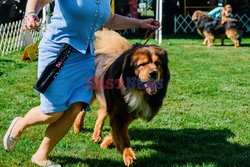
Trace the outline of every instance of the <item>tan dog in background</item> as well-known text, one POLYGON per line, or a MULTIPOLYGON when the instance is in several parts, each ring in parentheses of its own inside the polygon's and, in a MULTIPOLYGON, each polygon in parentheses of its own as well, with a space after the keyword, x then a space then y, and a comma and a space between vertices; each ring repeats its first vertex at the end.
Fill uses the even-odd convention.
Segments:
POLYGON ((194 22, 198 32, 204 39, 203 45, 206 45, 210 47, 214 45, 214 42, 216 38, 221 38, 221 45, 224 45, 224 40, 226 36, 232 40, 234 44, 235 48, 240 46, 241 37, 242 35, 242 31, 240 23, 235 19, 233 19, 227 18, 225 22, 222 25, 222 21, 211 17, 205 12, 198 10, 197 12, 196 10, 192 16, 192 21, 194 22))

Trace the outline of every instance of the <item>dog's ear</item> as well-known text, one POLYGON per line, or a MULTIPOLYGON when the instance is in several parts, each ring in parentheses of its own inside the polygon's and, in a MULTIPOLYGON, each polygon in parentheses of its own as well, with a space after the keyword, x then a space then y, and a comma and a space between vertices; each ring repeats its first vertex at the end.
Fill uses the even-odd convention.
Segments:
POLYGON ((142 47, 142 45, 141 44, 137 44, 135 45, 130 49, 126 52, 123 54, 125 54, 125 58, 122 69, 123 69, 124 74, 127 76, 127 75, 131 76, 132 74, 134 77, 134 65, 132 61, 132 57, 134 52, 138 49, 142 47))
POLYGON ((127 85, 127 79, 130 78, 136 77, 135 76, 135 70, 134 65, 132 61, 132 56, 135 51, 140 47, 142 46, 139 44, 135 44, 137 45, 134 45, 131 49, 124 53, 125 54, 125 58, 123 63, 122 66, 122 76, 124 84, 125 85, 127 85))
POLYGON ((151 46, 154 50, 154 52, 159 58, 162 62, 164 61, 165 62, 166 61, 168 63, 167 51, 164 49, 156 45, 151 45, 151 46))

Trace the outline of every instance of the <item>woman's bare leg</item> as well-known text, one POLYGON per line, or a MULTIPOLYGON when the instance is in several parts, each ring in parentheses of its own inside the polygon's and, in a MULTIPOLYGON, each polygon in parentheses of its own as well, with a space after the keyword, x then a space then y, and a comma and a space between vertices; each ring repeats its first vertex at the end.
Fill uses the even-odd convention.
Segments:
POLYGON ((36 152, 33 156, 33 160, 39 164, 45 164, 48 160, 48 156, 52 150, 56 145, 67 133, 74 122, 75 119, 77 115, 81 110, 82 106, 82 103, 74 103, 69 109, 65 111, 61 118, 54 122, 49 125, 46 131, 45 136, 40 146, 36 152))
POLYGON ((11 135, 12 137, 16 137, 19 138, 24 130, 28 127, 30 126, 42 124, 49 124, 54 122, 60 118, 63 114, 63 112, 52 113, 50 114, 45 114, 40 111, 40 107, 38 106, 33 108, 24 116, 24 117, 18 120, 12 130, 11 135))

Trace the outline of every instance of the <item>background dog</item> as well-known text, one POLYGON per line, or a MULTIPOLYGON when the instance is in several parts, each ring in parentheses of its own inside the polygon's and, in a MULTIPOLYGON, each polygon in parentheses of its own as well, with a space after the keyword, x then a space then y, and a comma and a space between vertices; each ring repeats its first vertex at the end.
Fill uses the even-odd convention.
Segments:
MULTIPOLYGON (((109 114, 110 120, 111 131, 109 135, 105 137, 101 145, 102 148, 108 148, 111 144, 115 144, 116 148, 123 154, 123 159, 126 166, 130 166, 136 158, 130 144, 128 133, 128 127, 134 119, 141 118, 149 122, 155 116, 161 107, 165 96, 167 92, 167 88, 170 78, 170 74, 168 64, 167 52, 161 48, 155 45, 130 45, 127 40, 114 31, 103 30, 97 33, 96 48, 96 72, 94 81, 93 81, 95 88, 99 88, 100 80, 103 81, 102 86, 106 87, 102 89, 95 89, 95 95, 100 104, 100 108, 98 111, 98 118, 95 125, 95 129, 92 138, 96 142, 101 141, 101 129, 105 119, 109 114)), ((74 127, 76 132, 81 129, 81 123, 83 120, 84 113, 82 111, 76 119, 74 127)))
POLYGON ((232 40, 234 44, 235 47, 239 47, 241 39, 242 33, 241 25, 240 24, 236 19, 232 19, 228 18, 222 25, 221 20, 212 18, 205 12, 198 10, 197 12, 196 10, 192 16, 192 20, 194 21, 196 27, 199 34, 204 37, 204 41, 203 43, 204 45, 213 46, 214 44, 215 38, 217 37, 221 38, 221 42, 222 46, 224 44, 224 40, 226 36, 232 40))

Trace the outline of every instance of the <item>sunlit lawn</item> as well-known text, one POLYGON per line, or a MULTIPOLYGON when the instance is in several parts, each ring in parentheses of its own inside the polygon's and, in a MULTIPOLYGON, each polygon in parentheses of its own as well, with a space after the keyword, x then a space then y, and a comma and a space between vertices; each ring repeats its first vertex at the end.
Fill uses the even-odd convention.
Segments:
MULTIPOLYGON (((150 167, 161 166, 250 166, 250 38, 243 40, 243 47, 239 48, 235 48, 231 46, 217 46, 210 48, 201 46, 202 40, 194 38, 186 39, 181 38, 177 39, 172 37, 164 40, 163 47, 167 49, 169 55, 171 75, 171 79, 168 96, 165 99, 162 109, 152 122, 148 123, 138 120, 132 123, 130 130, 130 135, 133 147, 137 155, 137 160, 135 166, 142 167, 146 166, 150 167)), ((33 86, 36 80, 36 74, 37 62, 20 62, 21 50, 0 58, 0 137, 2 138, 11 120, 17 116, 24 115, 30 108, 39 104, 38 94, 33 90, 33 86)), ((122 157, 114 148, 107 150, 101 150, 98 145, 91 142, 91 137, 96 117, 97 104, 93 104, 91 112, 87 113, 84 130, 81 134, 74 134, 72 129, 58 145, 51 154, 51 159, 65 166, 87 166, 91 167, 96 166, 123 166, 122 157)), ((26 130, 19 142, 13 151, 7 153, 0 147, 0 166, 7 166, 11 167, 16 166, 32 166, 30 159, 32 155, 37 149, 45 131, 45 126, 37 126, 26 130)), ((109 127, 107 122, 104 128, 104 134, 108 133, 109 127)), ((231 41, 227 40, 225 44, 232 45, 231 41)), ((141 42, 141 40, 133 40, 133 42, 141 42)))

